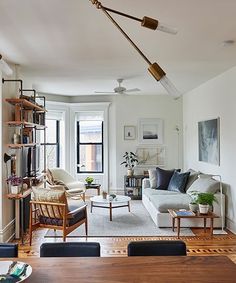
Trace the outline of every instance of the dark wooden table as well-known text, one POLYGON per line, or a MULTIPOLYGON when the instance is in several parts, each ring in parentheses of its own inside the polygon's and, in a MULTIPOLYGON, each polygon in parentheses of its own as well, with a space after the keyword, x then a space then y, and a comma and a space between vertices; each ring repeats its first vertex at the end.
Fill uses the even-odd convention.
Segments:
POLYGON ((99 184, 85 184, 85 185, 86 190, 90 189, 94 189, 97 190, 97 195, 101 195, 100 194, 101 185, 99 184))
POLYGON ((172 209, 168 209, 168 211, 172 218, 172 229, 174 232, 175 224, 175 219, 177 219, 177 233, 178 239, 180 235, 180 231, 181 223, 180 224, 181 219, 186 218, 190 218, 195 219, 199 218, 203 219, 204 231, 206 234, 206 220, 209 219, 210 219, 210 232, 211 238, 213 235, 214 219, 220 217, 215 214, 211 212, 208 212, 208 214, 201 214, 198 212, 194 213, 194 215, 189 216, 183 215, 185 216, 181 215, 181 216, 176 214, 176 210, 172 209))
POLYGON ((236 282, 236 266, 227 256, 199 256, 151 257, 117 257, 109 258, 107 257, 99 258, 26 258, 18 259, 31 265, 34 270, 26 282, 33 283, 73 282, 80 283, 107 283, 120 282, 157 283, 188 283, 192 282, 197 283, 222 283, 226 282, 231 283, 236 282))

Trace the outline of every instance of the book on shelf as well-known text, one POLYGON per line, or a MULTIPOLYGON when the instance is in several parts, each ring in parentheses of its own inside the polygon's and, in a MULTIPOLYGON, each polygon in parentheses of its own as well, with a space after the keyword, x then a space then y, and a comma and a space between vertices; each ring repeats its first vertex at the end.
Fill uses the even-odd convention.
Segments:
POLYGON ((177 216, 195 216, 195 213, 189 210, 176 210, 174 211, 176 215, 177 216))

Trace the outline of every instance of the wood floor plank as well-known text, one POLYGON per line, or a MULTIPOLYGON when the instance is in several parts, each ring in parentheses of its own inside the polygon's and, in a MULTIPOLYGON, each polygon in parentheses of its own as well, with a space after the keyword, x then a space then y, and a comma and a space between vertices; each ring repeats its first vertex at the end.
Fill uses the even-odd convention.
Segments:
MULTIPOLYGON (((226 255, 236 264, 236 235, 235 235, 229 231, 227 235, 214 235, 212 238, 204 233, 203 229, 197 228, 196 229, 192 229, 195 236, 186 236, 180 238, 187 244, 187 251, 188 255, 192 256, 209 255, 215 256, 220 255, 226 255)), ((91 237, 87 238, 67 238, 67 242, 80 241, 95 241, 101 243, 101 256, 106 257, 116 257, 127 256, 127 246, 130 241, 157 240, 165 239, 170 240, 176 240, 178 236, 174 237, 148 237, 109 237, 95 238, 91 237)), ((33 239, 32 246, 29 246, 29 235, 26 233, 23 246, 20 241, 14 240, 19 243, 19 258, 32 257, 38 257, 39 253, 40 245, 44 242, 60 242, 63 240, 59 238, 43 238, 47 230, 45 229, 37 229, 33 234, 33 239)))

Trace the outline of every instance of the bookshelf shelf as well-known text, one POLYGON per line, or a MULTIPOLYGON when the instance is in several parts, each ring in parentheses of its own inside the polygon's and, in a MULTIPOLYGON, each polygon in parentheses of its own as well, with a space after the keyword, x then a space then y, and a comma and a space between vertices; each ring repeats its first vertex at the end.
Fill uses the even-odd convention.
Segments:
POLYGON ((131 199, 135 199, 140 200, 142 199, 142 180, 148 176, 142 175, 137 175, 129 176, 125 175, 124 178, 124 191, 125 195, 131 197, 131 199))

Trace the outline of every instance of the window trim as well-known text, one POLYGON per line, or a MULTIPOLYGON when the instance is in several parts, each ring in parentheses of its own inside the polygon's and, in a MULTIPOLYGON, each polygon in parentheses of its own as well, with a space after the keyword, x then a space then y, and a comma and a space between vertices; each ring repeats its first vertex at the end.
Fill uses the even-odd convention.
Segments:
POLYGON ((101 132, 102 138, 102 142, 80 142, 80 121, 77 121, 77 173, 82 174, 99 174, 104 173, 104 121, 101 121, 101 128, 102 134, 101 132), (78 166, 80 159, 80 145, 101 145, 102 147, 102 170, 98 171, 80 171, 80 167, 78 166))

